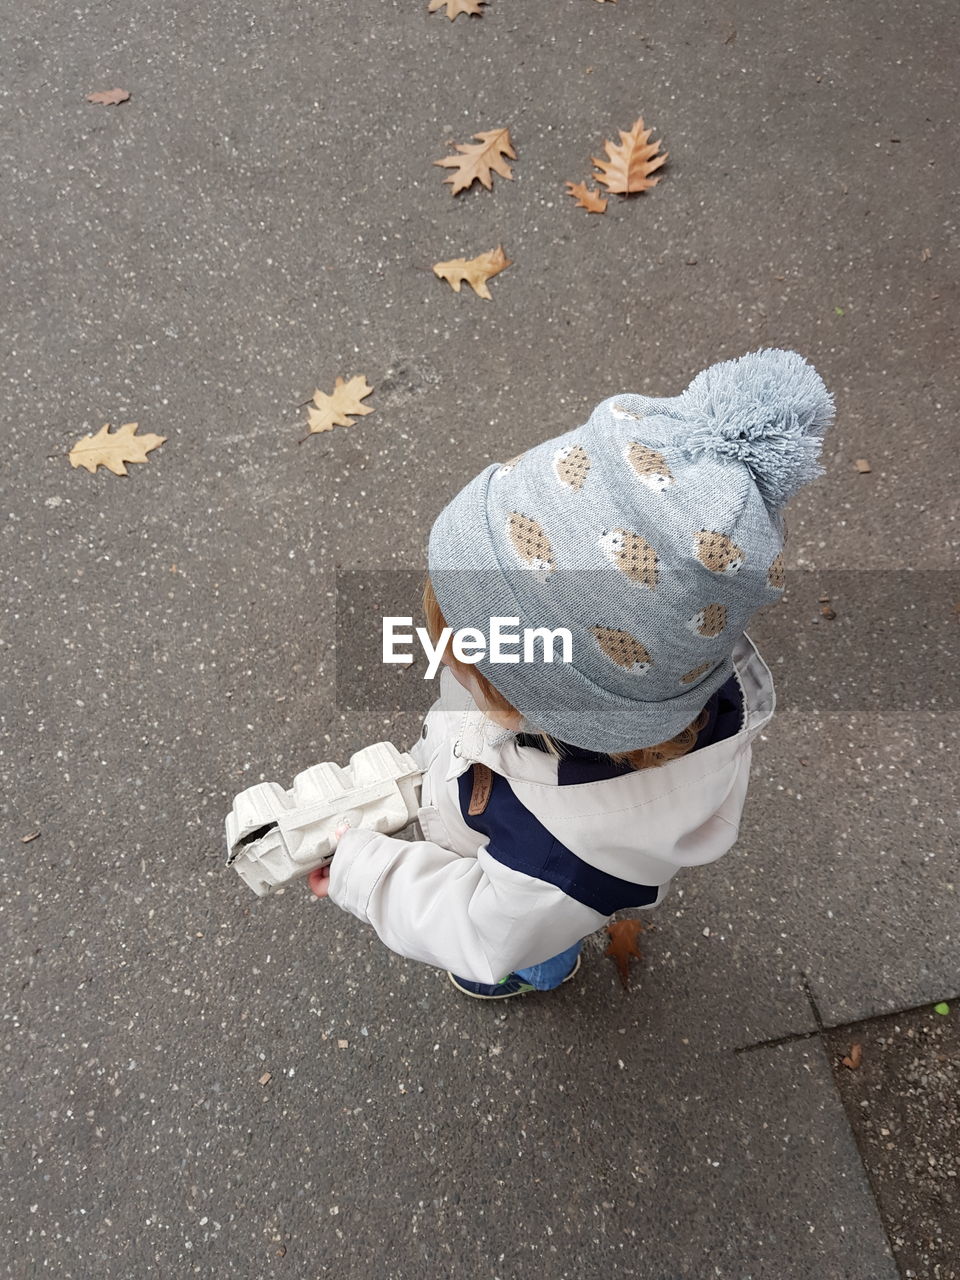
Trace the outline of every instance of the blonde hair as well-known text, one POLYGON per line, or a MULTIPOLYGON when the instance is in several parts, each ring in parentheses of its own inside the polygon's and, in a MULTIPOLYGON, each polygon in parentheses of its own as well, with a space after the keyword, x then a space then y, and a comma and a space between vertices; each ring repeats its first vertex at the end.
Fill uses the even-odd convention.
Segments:
MULTIPOLYGON (((635 770, 657 767, 689 752, 695 744, 698 734, 710 717, 705 707, 693 722, 671 739, 656 745, 623 752, 607 753, 616 764, 626 764, 635 770)), ((475 666, 463 664, 449 651, 446 660, 451 667, 461 672, 470 671, 489 706, 506 717, 517 716, 518 712, 475 666)), ((447 624, 428 575, 424 582, 423 603, 427 631, 434 647, 447 624)), ((540 732, 539 736, 546 750, 559 758, 563 752, 549 733, 540 732)))

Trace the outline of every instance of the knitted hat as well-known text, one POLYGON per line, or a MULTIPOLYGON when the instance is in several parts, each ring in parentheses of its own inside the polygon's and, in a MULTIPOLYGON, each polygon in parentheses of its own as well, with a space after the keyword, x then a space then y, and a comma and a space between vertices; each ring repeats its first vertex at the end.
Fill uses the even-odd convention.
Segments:
POLYGON ((431 529, 427 561, 434 590, 448 626, 491 632, 491 617, 519 618, 519 628, 568 628, 572 642, 572 662, 537 661, 493 662, 483 656, 475 665, 525 718, 525 726, 585 749, 608 752, 654 745, 670 739, 694 720, 712 693, 731 676, 733 647, 756 609, 778 598, 784 586, 782 508, 795 492, 824 471, 818 461, 823 435, 834 417, 833 401, 817 371, 796 352, 765 348, 700 372, 681 395, 669 399, 622 393, 600 402, 586 424, 485 469, 444 508, 431 529))

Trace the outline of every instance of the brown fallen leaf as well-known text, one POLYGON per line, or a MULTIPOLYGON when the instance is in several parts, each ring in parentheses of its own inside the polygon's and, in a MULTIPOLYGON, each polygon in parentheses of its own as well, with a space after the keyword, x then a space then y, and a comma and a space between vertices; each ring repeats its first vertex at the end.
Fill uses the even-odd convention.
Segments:
POLYGON ((492 297, 485 282, 512 264, 506 257, 501 244, 495 249, 469 260, 460 258, 434 264, 432 269, 437 277, 447 281, 456 293, 460 292, 461 284, 465 281, 470 284, 476 294, 482 298, 488 299, 492 297))
POLYGON ((872 468, 868 460, 864 459, 856 459, 854 464, 858 472, 862 474, 870 473, 872 468))
POLYGON ((650 179, 649 175, 663 164, 668 157, 668 152, 658 153, 661 142, 649 143, 648 139, 653 130, 644 130, 642 118, 638 118, 629 133, 619 129, 620 143, 603 142, 610 160, 591 158, 598 171, 593 176, 595 181, 608 187, 610 192, 624 194, 640 192, 654 186, 660 181, 660 177, 650 179))
POLYGON ((491 171, 512 181, 512 171, 504 158, 517 159, 507 127, 478 133, 471 136, 481 141, 474 144, 453 144, 462 155, 456 156, 452 155, 433 162, 437 166, 457 168, 458 172, 443 180, 445 184, 451 184, 453 195, 471 186, 473 182, 479 180, 486 189, 492 189, 491 171))
POLYGON ((374 408, 360 402, 374 390, 367 383, 364 375, 356 375, 346 382, 340 375, 336 378, 334 391, 331 396, 318 389, 314 393, 312 405, 308 408, 309 434, 331 430, 335 425, 346 426, 355 424, 352 415, 362 416, 373 412, 374 408))
POLYGON ((118 105, 130 99, 130 93, 122 89, 116 88, 111 90, 95 92, 87 95, 85 100, 91 103, 102 105, 118 105))
POLYGON ((851 1047, 850 1054, 841 1059, 841 1064, 851 1070, 855 1070, 859 1068, 862 1060, 862 1045, 859 1043, 854 1043, 851 1047))
POLYGON ((486 4, 489 0, 430 0, 428 7, 428 12, 435 12, 445 6, 448 18, 452 21, 460 14, 483 16, 483 12, 480 7, 481 4, 486 4))
POLYGON ((81 466, 93 474, 101 464, 116 475, 127 476, 125 462, 147 462, 146 453, 165 442, 166 438, 153 434, 135 435, 138 423, 128 423, 123 425, 114 433, 110 435, 109 424, 105 424, 95 436, 87 435, 74 445, 68 456, 72 466, 76 468, 81 466))
POLYGON ((577 184, 567 180, 565 184, 568 190, 568 194, 576 199, 577 207, 581 207, 591 212, 603 214, 606 210, 608 199, 601 196, 599 192, 591 188, 587 188, 586 183, 577 184))
POLYGON ((617 966, 622 984, 625 989, 629 989, 629 971, 631 958, 642 958, 642 953, 637 945, 637 935, 644 930, 640 920, 629 918, 606 925, 606 930, 611 940, 604 954, 611 957, 617 966))
POLYGON ((828 620, 832 620, 836 618, 837 614, 829 604, 821 605, 820 614, 828 620))
POLYGON ((41 833, 39 829, 21 838, 21 842, 24 843, 30 842, 35 839, 39 837, 41 833))

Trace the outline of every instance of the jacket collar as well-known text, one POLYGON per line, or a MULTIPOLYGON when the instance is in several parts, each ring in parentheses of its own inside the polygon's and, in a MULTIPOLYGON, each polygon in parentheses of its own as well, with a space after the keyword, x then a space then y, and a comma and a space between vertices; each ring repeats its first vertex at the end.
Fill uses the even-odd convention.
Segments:
MULTIPOLYGON (((447 781, 457 778, 475 762, 485 763, 495 772, 518 781, 556 784, 556 764, 549 754, 536 748, 522 745, 516 732, 502 727, 473 705, 463 712, 446 775, 447 781)), ((679 765, 685 772, 699 759, 698 767, 706 764, 705 756, 709 756, 711 765, 715 765, 719 752, 731 756, 740 750, 772 716, 775 706, 775 694, 771 673, 749 636, 743 634, 734 649, 732 656, 734 673, 739 682, 743 699, 743 722, 739 732, 721 741, 671 761, 655 770, 639 771, 647 775, 657 774, 665 786, 671 786, 679 765)))

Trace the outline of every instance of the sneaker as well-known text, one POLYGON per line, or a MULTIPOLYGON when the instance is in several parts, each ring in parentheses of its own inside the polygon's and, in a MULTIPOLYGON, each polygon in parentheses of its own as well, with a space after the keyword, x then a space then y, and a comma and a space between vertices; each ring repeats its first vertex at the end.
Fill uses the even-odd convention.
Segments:
MULTIPOLYGON (((496 984, 485 984, 460 978, 447 970, 448 976, 455 987, 468 996, 481 999, 499 999, 539 990, 514 973, 509 975, 496 984)), ((579 953, 571 971, 562 981, 560 985, 574 977, 580 968, 581 957, 579 953)))

